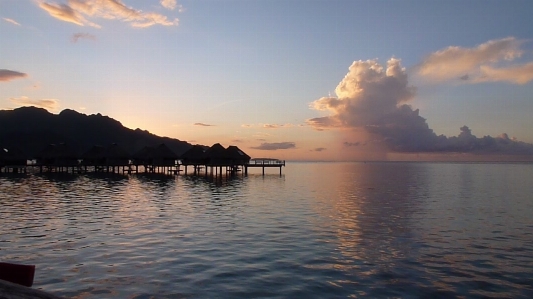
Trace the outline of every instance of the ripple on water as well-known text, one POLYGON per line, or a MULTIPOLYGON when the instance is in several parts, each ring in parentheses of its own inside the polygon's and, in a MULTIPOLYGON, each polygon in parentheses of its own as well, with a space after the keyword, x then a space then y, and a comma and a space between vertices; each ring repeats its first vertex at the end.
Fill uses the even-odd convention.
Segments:
POLYGON ((212 298, 279 298, 394 297, 409 298, 432 297, 533 297, 533 281, 531 277, 533 241, 529 211, 533 210, 533 204, 529 198, 533 191, 533 185, 522 178, 533 177, 530 165, 398 163, 295 163, 286 168, 285 175, 254 175, 216 182, 194 177, 104 176, 63 176, 31 175, 15 177, 0 176, 1 231, 0 236, 0 252, 3 260, 37 264, 35 286, 71 298, 212 298))

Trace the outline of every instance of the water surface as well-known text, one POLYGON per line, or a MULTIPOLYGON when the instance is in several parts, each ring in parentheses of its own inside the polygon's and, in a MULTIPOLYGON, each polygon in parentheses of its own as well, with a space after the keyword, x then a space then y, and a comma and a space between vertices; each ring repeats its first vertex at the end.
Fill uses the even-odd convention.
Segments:
POLYGON ((152 176, 38 175, 0 176, 0 256, 3 261, 37 264, 34 287, 67 297, 80 298, 313 298, 386 297, 533 298, 533 164, 365 163, 289 163, 280 177, 276 170, 265 176, 258 174, 212 182, 201 177, 185 176, 152 176))

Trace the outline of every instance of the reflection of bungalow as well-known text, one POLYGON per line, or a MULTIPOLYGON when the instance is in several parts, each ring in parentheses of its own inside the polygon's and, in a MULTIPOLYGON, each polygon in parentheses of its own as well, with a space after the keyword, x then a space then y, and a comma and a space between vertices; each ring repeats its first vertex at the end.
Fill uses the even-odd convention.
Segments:
POLYGON ((178 158, 180 157, 176 154, 164 144, 160 144, 159 146, 155 147, 145 147, 135 154, 133 156, 134 164, 138 165, 153 166, 175 166, 178 158))
POLYGON ((75 150, 71 147, 64 143, 59 144, 51 144, 44 148, 41 152, 36 155, 36 161, 38 165, 45 166, 78 166, 78 157, 75 150))
POLYGON ((93 166, 125 166, 129 165, 130 156, 127 151, 115 143, 113 143, 106 148, 102 146, 94 146, 82 155, 83 163, 84 165, 93 166))
POLYGON ((181 158, 182 164, 187 165, 202 165, 206 163, 206 159, 205 148, 199 145, 195 145, 191 147, 191 148, 181 155, 181 158))

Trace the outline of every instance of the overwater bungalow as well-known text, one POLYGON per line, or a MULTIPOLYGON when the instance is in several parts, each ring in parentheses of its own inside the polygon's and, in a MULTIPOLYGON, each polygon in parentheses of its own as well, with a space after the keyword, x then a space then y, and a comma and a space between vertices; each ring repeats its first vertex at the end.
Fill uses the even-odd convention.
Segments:
POLYGON ((229 146, 226 150, 228 157, 229 158, 232 165, 244 165, 249 163, 251 158, 250 156, 246 154, 246 153, 236 146, 229 146))
POLYGON ((144 166, 146 171, 154 172, 157 167, 169 168, 172 167, 177 166, 177 161, 180 157, 164 144, 160 144, 159 146, 155 147, 145 147, 133 155, 133 164, 137 166, 142 165, 144 166))
POLYGON ((207 165, 212 166, 230 166, 230 159, 226 150, 221 144, 217 143, 213 145, 204 153, 206 153, 207 165))
POLYGON ((36 165, 40 166, 41 172, 43 167, 47 167, 48 171, 57 170, 62 171, 64 167, 68 170, 69 166, 73 168, 79 166, 79 156, 74 148, 64 142, 59 144, 50 144, 35 156, 36 165))
POLYGON ((0 172, 4 171, 9 172, 18 172, 20 168, 20 170, 25 171, 27 163, 28 157, 21 149, 13 147, 0 147, 0 172))
POLYGON ((183 165, 205 165, 206 163, 206 149, 204 146, 196 145, 195 145, 191 147, 191 148, 181 155, 181 161, 183 165))
POLYGON ((114 143, 106 147, 96 145, 94 146, 82 155, 82 163, 85 167, 89 166, 93 166, 96 171, 101 170, 105 167, 109 172, 109 167, 125 167, 130 165, 130 154, 124 149, 117 144, 114 143))

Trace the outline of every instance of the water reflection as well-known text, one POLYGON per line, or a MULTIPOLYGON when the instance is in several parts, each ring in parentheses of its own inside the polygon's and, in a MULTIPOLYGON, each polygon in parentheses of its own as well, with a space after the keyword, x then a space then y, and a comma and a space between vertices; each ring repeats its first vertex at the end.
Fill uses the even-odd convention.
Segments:
POLYGON ((201 176, 100 176, 78 175, 64 178, 44 175, 0 177, 0 251, 3 260, 38 264, 35 286, 67 297, 166 298, 242 298, 265 297, 323 298, 370 297, 466 297, 470 296, 517 297, 533 294, 531 271, 533 260, 529 253, 533 250, 531 217, 532 169, 526 167, 492 168, 446 164, 408 163, 293 163, 284 176, 252 175, 214 182, 201 176))
MULTIPOLYGON (((320 177, 320 184, 330 186, 326 189, 318 189, 315 196, 319 201, 318 209, 323 216, 325 222, 317 224, 321 227, 328 226, 337 237, 337 249, 340 255, 335 256, 335 267, 344 271, 347 276, 358 276, 358 281, 367 287, 357 287, 356 294, 372 294, 378 296, 393 296, 395 289, 404 287, 415 274, 406 271, 415 271, 407 266, 417 260, 419 246, 416 242, 416 232, 412 232, 413 222, 417 221, 421 203, 427 195, 427 175, 423 165, 406 163, 347 163, 335 166, 335 171, 322 170, 329 175, 320 177), (400 267, 403 263, 406 267, 400 267)), ((334 283, 341 285, 351 282, 342 277, 334 283)))

